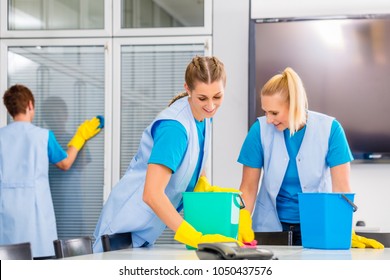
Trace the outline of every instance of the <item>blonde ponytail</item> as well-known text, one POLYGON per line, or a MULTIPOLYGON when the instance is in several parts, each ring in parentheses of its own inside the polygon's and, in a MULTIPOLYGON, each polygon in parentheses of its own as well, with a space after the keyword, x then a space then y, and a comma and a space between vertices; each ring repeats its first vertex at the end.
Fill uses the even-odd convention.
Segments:
POLYGON ((306 123, 307 119, 308 102, 305 89, 301 80, 297 73, 291 68, 287 67, 282 73, 274 76, 269 80, 266 83, 263 87, 260 93, 261 96, 272 96, 276 94, 280 95, 285 102, 288 102, 289 106, 289 123, 290 135, 292 135, 296 132, 306 123))
POLYGON ((305 124, 307 120, 307 116, 308 104, 306 92, 304 87, 302 81, 296 72, 292 68, 288 67, 282 72, 286 77, 288 82, 289 102, 289 124, 290 134, 292 135, 296 132, 305 124))

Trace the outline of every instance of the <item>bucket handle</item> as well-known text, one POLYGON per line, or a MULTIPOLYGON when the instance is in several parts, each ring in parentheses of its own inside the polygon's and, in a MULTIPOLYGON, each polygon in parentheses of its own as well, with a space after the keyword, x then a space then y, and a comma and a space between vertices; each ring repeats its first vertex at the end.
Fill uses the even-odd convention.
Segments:
POLYGON ((240 200, 240 210, 245 208, 246 206, 244 201, 242 197, 240 197, 242 196, 238 194, 238 196, 240 200))
POLYGON ((343 194, 340 195, 353 207, 353 212, 356 212, 358 208, 354 203, 343 194))

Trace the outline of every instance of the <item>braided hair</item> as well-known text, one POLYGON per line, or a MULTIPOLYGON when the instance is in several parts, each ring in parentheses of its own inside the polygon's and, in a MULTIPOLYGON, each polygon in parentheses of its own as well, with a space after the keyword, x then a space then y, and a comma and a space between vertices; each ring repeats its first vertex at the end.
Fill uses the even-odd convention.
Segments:
MULTIPOLYGON (((226 81, 226 74, 225 70, 224 65, 217 57, 213 56, 195 56, 191 61, 187 67, 185 74, 185 81, 189 89, 191 90, 195 89, 196 83, 199 82, 207 84, 210 84, 216 81, 222 80, 225 87, 226 81)), ((186 96, 188 96, 188 92, 182 92, 177 95, 170 101, 169 106, 177 100, 186 96)))

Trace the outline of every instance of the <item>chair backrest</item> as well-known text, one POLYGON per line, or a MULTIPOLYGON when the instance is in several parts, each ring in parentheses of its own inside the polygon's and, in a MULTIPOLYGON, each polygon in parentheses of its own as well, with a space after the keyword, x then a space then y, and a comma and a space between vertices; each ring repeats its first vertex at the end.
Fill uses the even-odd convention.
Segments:
POLYGON ((62 239, 54 240, 53 242, 55 253, 56 259, 69 257, 82 255, 91 254, 93 253, 92 244, 92 238, 88 236, 83 236, 85 237, 80 237, 72 239, 62 239))
POLYGON ((104 252, 118 250, 122 249, 131 248, 132 246, 132 237, 131 232, 127 232, 123 233, 118 233, 109 235, 107 234, 101 236, 101 238, 103 249, 104 252))
POLYGON ((357 235, 372 239, 374 239, 379 242, 383 244, 385 248, 389 248, 390 246, 390 232, 355 232, 357 235))
POLYGON ((23 243, 4 245, 0 245, 0 260, 32 260, 32 253, 31 244, 28 242, 24 243, 23 243))
POLYGON ((293 244, 293 232, 291 231, 285 231, 283 232, 255 232, 255 240, 257 240, 259 246, 260 245, 285 245, 292 246, 293 244))

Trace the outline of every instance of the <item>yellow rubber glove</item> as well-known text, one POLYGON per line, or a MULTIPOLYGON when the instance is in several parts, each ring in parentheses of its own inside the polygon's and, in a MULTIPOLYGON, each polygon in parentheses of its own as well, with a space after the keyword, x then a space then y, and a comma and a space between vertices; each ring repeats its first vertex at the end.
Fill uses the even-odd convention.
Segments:
POLYGON ((356 235, 355 231, 352 231, 352 242, 351 247, 354 248, 369 248, 380 249, 384 249, 384 245, 381 243, 373 239, 370 239, 362 236, 356 235))
POLYGON ((224 188, 216 186, 211 186, 206 177, 205 176, 201 176, 198 181, 194 189, 194 192, 235 192, 239 193, 240 192, 238 189, 232 188, 224 188))
POLYGON ((87 120, 79 126, 75 134, 71 140, 68 144, 68 148, 70 146, 74 146, 78 151, 82 148, 86 141, 88 140, 100 132, 101 128, 100 127, 101 123, 100 118, 96 117, 95 117, 90 120, 87 120))
POLYGON ((253 241, 255 237, 254 232, 252 228, 252 220, 251 215, 249 211, 245 209, 241 209, 239 215, 239 221, 238 236, 238 240, 241 242, 249 243, 253 241))
POLYGON ((196 231, 194 227, 184 220, 183 221, 176 232, 174 239, 177 241, 197 249, 199 243, 227 242, 235 242, 239 244, 239 246, 243 246, 243 243, 233 238, 224 236, 219 234, 208 234, 204 235, 200 232, 196 231))

